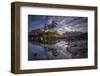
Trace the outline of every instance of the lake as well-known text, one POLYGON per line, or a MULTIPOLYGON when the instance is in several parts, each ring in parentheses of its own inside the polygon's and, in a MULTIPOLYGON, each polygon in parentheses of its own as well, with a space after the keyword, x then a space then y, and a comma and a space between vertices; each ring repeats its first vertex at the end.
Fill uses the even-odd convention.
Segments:
POLYGON ((29 41, 28 44, 28 60, 45 60, 60 59, 72 59, 87 58, 88 56, 88 48, 87 50, 88 46, 87 40, 82 40, 74 41, 70 41, 70 42, 65 39, 58 40, 60 39, 56 40, 52 40, 52 38, 50 42, 49 40, 49 43, 42 42, 38 41, 29 41))

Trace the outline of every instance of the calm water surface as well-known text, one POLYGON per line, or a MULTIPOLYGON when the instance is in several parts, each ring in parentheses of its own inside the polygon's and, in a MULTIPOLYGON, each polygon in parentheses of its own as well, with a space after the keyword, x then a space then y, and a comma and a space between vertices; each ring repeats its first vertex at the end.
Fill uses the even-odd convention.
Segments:
POLYGON ((61 41, 57 41, 56 44, 54 40, 54 43, 48 44, 44 43, 44 44, 40 42, 29 41, 28 46, 28 60, 44 60, 59 59, 68 59, 83 58, 87 58, 88 53, 87 46, 87 40, 74 41, 70 42, 69 42, 65 40, 59 40, 61 41))

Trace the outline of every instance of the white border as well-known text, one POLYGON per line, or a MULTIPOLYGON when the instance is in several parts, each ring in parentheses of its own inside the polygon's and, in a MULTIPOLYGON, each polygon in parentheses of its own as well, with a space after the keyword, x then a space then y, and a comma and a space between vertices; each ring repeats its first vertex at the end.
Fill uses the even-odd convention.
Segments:
POLYGON ((20 19, 21 17, 20 24, 21 24, 20 27, 20 48, 21 46, 20 51, 20 68, 21 70, 30 69, 36 69, 51 68, 67 67, 83 66, 87 66, 94 65, 94 11, 82 10, 65 9, 49 8, 33 7, 21 7, 20 10, 20 19), (88 17, 88 58, 86 59, 72 59, 56 60, 51 60, 35 61, 28 61, 28 14, 39 15, 50 15, 65 16, 75 16, 84 17, 88 17))

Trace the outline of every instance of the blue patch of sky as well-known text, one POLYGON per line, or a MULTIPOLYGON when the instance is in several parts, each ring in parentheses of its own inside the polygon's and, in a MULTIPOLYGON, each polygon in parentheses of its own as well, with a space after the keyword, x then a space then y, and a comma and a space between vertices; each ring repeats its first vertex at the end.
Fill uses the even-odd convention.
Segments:
POLYGON ((28 30, 29 32, 35 29, 37 29, 45 26, 46 23, 47 25, 48 21, 48 17, 44 16, 31 15, 29 15, 28 18, 28 30))

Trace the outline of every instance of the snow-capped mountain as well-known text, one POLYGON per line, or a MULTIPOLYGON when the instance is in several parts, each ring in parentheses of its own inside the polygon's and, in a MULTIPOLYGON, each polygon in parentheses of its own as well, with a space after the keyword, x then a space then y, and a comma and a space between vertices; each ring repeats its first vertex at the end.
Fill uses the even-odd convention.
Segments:
POLYGON ((71 28, 67 27, 59 27, 61 28, 57 28, 57 32, 62 35, 63 34, 67 32, 69 32, 76 31, 71 28))

